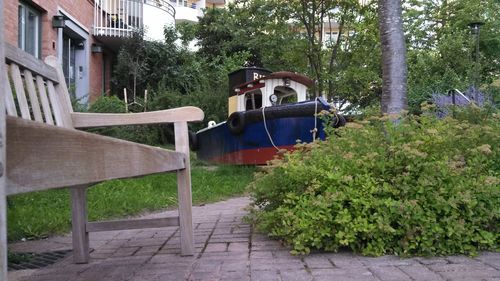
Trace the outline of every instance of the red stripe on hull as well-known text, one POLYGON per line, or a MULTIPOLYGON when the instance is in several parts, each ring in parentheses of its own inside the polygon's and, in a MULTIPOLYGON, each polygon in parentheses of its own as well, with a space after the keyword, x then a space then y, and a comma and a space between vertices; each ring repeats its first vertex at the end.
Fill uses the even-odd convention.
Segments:
MULTIPOLYGON (((264 165, 269 161, 274 159, 277 154, 276 148, 272 147, 266 147, 264 148, 250 149, 246 150, 242 150, 230 153, 211 159, 210 162, 225 164, 253 165, 264 165)), ((294 145, 289 145, 287 146, 279 146, 278 149, 294 150, 294 145)))

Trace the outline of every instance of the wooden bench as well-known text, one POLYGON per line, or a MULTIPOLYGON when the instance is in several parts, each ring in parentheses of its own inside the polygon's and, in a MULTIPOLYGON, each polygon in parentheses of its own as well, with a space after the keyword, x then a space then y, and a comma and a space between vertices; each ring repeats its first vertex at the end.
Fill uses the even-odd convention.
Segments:
POLYGON ((10 195, 41 190, 66 187, 70 189, 71 197, 73 254, 75 263, 87 263, 89 259, 89 232, 174 226, 179 226, 181 234, 181 255, 193 255, 194 251, 191 194, 190 166, 187 122, 203 120, 204 113, 197 107, 185 107, 153 112, 122 114, 101 114, 73 112, 68 91, 62 70, 55 57, 47 57, 45 63, 15 47, 5 44, 5 72, 1 73, 4 84, 5 104, 7 114, 6 123, 7 146, 6 159, 6 194, 10 195), (168 171, 177 171, 179 211, 179 217, 142 220, 125 220, 98 222, 87 222, 86 190, 89 186, 107 180, 140 176, 168 171), (120 125, 153 124, 174 122, 175 142, 175 151, 171 151, 76 130, 82 128, 120 125))

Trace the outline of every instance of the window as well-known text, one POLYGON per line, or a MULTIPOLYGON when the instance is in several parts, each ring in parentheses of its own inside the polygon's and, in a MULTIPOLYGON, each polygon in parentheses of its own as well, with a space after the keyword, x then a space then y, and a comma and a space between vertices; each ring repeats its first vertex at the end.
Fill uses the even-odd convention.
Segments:
POLYGON ((254 91, 245 94, 245 110, 250 110, 257 109, 262 107, 262 94, 260 90, 256 90, 258 91, 254 91))
POLYGON ((18 12, 18 46, 23 50, 33 55, 38 58, 40 57, 40 51, 41 23, 40 19, 41 17, 40 12, 29 6, 23 3, 19 3, 18 12))
POLYGON ((338 32, 325 32, 325 36, 324 41, 326 43, 336 43, 336 42, 338 39, 338 32))

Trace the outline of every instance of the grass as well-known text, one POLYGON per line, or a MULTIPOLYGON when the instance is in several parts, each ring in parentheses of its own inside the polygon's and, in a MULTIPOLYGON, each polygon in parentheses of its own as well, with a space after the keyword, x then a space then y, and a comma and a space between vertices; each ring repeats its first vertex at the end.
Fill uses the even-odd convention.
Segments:
MULTIPOLYGON (((88 207, 88 215, 90 221, 130 216, 136 215, 147 212, 171 208, 177 205, 176 173, 159 174, 133 179, 109 181, 90 188, 87 193, 88 207)), ((69 189, 59 189, 12 196, 8 197, 8 238, 10 242, 22 239, 30 239, 41 238, 56 234, 61 234, 69 231, 71 223, 69 189)), ((253 178, 254 167, 232 166, 221 166, 211 169, 201 166, 194 166, 192 170, 192 186, 193 204, 197 204, 218 201, 230 197, 244 194, 245 188, 253 178)))

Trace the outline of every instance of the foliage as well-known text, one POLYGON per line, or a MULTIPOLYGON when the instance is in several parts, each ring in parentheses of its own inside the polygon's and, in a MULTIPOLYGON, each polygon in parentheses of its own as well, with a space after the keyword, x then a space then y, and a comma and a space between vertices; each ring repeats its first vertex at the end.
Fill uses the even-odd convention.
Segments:
POLYGON ((196 36, 200 47, 199 54, 213 61, 217 61, 226 56, 231 56, 237 53, 245 52, 249 54, 245 65, 265 67, 275 71, 286 70, 304 72, 307 68, 307 61, 302 52, 305 45, 299 34, 291 30, 288 23, 290 17, 287 5, 283 5, 282 1, 270 0, 240 0, 228 5, 227 9, 206 9, 204 16, 200 19, 196 36))
MULTIPOLYGON (((220 56, 217 60, 210 60, 188 49, 185 45, 193 38, 195 26, 183 24, 178 32, 171 28, 165 28, 165 42, 154 42, 144 41, 139 33, 126 41, 119 54, 113 80, 116 96, 123 98, 123 88, 128 89, 128 100, 144 104, 144 92, 148 89, 148 100, 145 110, 159 110, 188 105, 197 106, 203 110, 208 120, 222 121, 227 118, 227 74, 239 68, 248 57, 248 53, 240 52, 220 56), (132 95, 135 87, 136 94, 135 101, 132 95)), ((132 111, 143 111, 144 107, 131 108, 132 111)), ((193 127, 198 128, 200 124, 193 127)))
MULTIPOLYGON (((294 253, 308 253, 312 248, 333 251, 346 247, 366 255, 380 255, 387 254, 410 255, 473 254, 478 250, 498 248, 500 217, 500 138, 500 117, 489 109, 473 107, 466 110, 455 109, 455 118, 436 119, 434 113, 421 116, 407 116, 395 125, 387 116, 350 123, 345 127, 330 131, 327 141, 310 144, 298 144, 296 152, 288 154, 269 173, 260 175, 251 186, 251 192, 257 207, 255 217, 259 227, 273 237, 282 239, 292 247, 294 253)), ((432 105, 427 104, 424 108, 431 109, 432 105)))
MULTIPOLYGON (((133 126, 117 126, 86 129, 90 132, 108 136, 131 141, 136 142, 153 145, 164 143, 163 134, 159 126, 151 125, 137 125, 133 126)), ((100 96, 90 107, 88 112, 99 113, 125 113, 125 103, 115 96, 100 96)))
POLYGON ((481 28, 479 44, 479 75, 478 85, 489 94, 493 94, 499 86, 493 86, 494 81, 500 79, 500 30, 500 2, 496 1, 484 0, 473 2, 465 0, 447 1, 432 1, 410 0, 405 6, 404 16, 408 50, 409 78, 409 104, 412 111, 418 111, 421 103, 429 98, 436 92, 446 92, 452 89, 464 90, 474 83, 475 71, 475 38, 467 24, 477 21, 482 21, 486 23, 481 28))
MULTIPOLYGON (((164 42, 145 42, 139 33, 128 40, 120 51, 112 80, 115 95, 121 98, 126 87, 131 102, 135 87, 136 99, 140 101, 148 89, 148 110, 164 109, 184 105, 195 105, 204 109, 207 120, 224 121, 227 117, 227 74, 243 66, 257 65, 274 71, 287 70, 303 73, 317 81, 316 93, 325 95, 333 99, 347 100, 354 106, 368 106, 379 102, 381 91, 381 49, 378 26, 377 2, 352 0, 320 1, 237 0, 223 9, 207 8, 197 25, 185 23, 178 25, 176 30, 167 27, 164 42), (331 40, 321 30, 331 24, 340 32, 331 40), (188 48, 194 41, 198 45, 196 50, 188 48)), ((418 112, 420 104, 437 92, 442 93, 454 88, 462 91, 472 85, 474 74, 474 39, 466 24, 480 19, 486 24, 481 28, 479 66, 480 72, 478 86, 488 94, 499 93, 500 66, 499 61, 500 53, 500 5, 499 1, 481 0, 479 4, 467 0, 445 1, 410 0, 405 3, 403 16, 408 55, 408 100, 411 112, 418 112)), ((203 125, 194 125, 195 130, 203 125)))
POLYGON ((100 96, 96 101, 92 103, 89 109, 89 112, 100 113, 125 113, 125 107, 124 102, 119 99, 115 96, 109 96, 111 97, 104 96, 100 96))
MULTIPOLYGON (((176 177, 175 173, 164 173, 133 179, 108 181, 97 185, 88 190, 88 202, 89 220, 100 220, 141 214, 147 211, 154 211, 174 207, 177 203, 177 196, 176 177)), ((10 241, 18 240, 23 238, 32 239, 40 238, 55 234, 61 234, 69 231, 71 220, 69 191, 65 189, 60 189, 10 196, 8 210, 8 237, 10 241)), ((205 167, 192 167, 192 187, 193 203, 197 204, 216 201, 242 194, 246 186, 251 180, 254 171, 254 167, 233 167, 219 166, 210 170, 205 167)))

